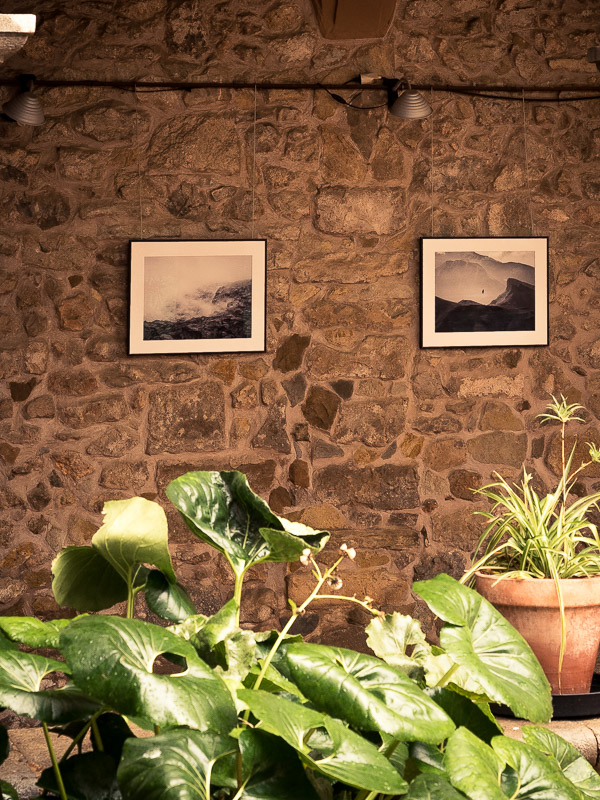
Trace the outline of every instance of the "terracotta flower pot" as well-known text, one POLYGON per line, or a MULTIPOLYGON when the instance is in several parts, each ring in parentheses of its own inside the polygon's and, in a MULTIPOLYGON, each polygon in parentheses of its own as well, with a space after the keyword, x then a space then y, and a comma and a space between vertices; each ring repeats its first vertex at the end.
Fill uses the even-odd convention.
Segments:
POLYGON ((600 577, 564 579, 560 581, 566 616, 566 648, 563 661, 560 686, 558 672, 561 635, 561 626, 559 604, 555 585, 553 579, 531 579, 509 578, 498 581, 498 576, 477 573, 476 578, 476 587, 479 593, 495 606, 528 642, 542 666, 555 694, 589 693, 600 641, 600 577))

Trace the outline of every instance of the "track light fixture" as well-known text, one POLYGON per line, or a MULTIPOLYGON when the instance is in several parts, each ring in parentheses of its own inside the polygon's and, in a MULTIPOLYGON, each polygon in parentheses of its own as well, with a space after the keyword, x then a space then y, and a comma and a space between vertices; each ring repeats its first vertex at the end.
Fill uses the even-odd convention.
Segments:
POLYGON ((389 91, 388 102, 389 113, 394 116, 409 120, 426 118, 432 114, 432 109, 420 92, 412 89, 409 81, 404 78, 395 82, 389 91), (404 91, 400 92, 404 87, 404 91))
POLYGON ((45 120, 42 104, 37 96, 33 93, 33 89, 35 78, 33 75, 21 75, 18 80, 21 85, 21 91, 14 97, 3 105, 2 110, 4 115, 15 121, 20 125, 39 126, 43 124, 45 120))

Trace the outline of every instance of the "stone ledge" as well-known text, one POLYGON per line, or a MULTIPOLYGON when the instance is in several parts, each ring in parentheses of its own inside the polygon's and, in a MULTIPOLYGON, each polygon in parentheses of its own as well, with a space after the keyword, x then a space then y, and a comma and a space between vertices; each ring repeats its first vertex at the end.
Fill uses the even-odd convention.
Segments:
MULTIPOLYGON (((560 736, 577 748, 593 767, 600 773, 600 718, 588 718, 575 720, 553 720, 543 726, 560 736)), ((516 719, 496 718, 506 735, 516 739, 522 739, 522 729, 531 723, 516 719)))
MULTIPOLYGON (((41 771, 49 765, 49 758, 41 728, 9 729, 11 751, 8 759, 2 766, 2 779, 14 785, 21 800, 30 800, 39 796, 35 783, 41 771)), ((559 720, 548 723, 544 726, 561 736, 578 749, 598 772, 600 765, 600 717, 575 721, 559 720)), ((522 738, 522 728, 529 723, 520 720, 497 718, 506 735, 518 739, 522 738)), ((52 743, 59 759, 70 743, 63 737, 51 734, 52 743)), ((136 728, 136 736, 152 735, 136 728)))

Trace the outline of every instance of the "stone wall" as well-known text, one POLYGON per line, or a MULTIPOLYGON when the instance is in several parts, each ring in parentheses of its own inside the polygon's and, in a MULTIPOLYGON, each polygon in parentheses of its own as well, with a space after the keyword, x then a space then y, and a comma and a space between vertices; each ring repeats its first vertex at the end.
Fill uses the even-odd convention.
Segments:
MULTIPOLYGON (((515 479, 523 462, 549 485, 557 469, 556 428, 539 428, 536 419, 552 391, 588 405, 582 440, 600 441, 599 233, 600 211, 600 101, 526 104, 432 93, 432 120, 402 122, 379 110, 346 109, 321 91, 213 91, 130 93, 113 89, 59 88, 39 91, 49 119, 38 130, 0 121, 1 228, 0 401, 0 613, 56 614, 50 587, 52 558, 64 545, 89 543, 105 500, 140 494, 163 501, 166 483, 188 469, 241 469, 277 512, 333 533, 329 556, 345 541, 359 552, 342 570, 345 592, 370 595, 385 609, 427 615, 410 593, 411 581, 445 571, 460 575, 482 528, 471 489, 487 482, 495 469, 515 479), (133 238, 249 238, 268 239, 267 353, 241 356, 127 356, 128 241, 133 238), (531 217, 536 235, 550 236, 550 347, 420 350, 418 309, 419 236, 436 236, 531 235, 531 217)), ((156 0, 60 2, 39 0, 27 7, 38 15, 38 31, 4 67, 5 74, 31 71, 44 78, 286 81, 345 80, 363 72, 408 76, 418 82, 588 83, 597 87, 600 74, 585 59, 587 47, 597 44, 595 10, 585 0, 460 0, 399 0, 396 20, 385 41, 328 42, 320 38, 308 0, 276 0, 270 3, 156 0)), ((232 592, 228 571, 171 514, 173 553, 180 576, 204 612, 213 611, 232 592)), ((286 597, 301 598, 311 583, 306 569, 258 567, 249 578, 244 621, 269 627, 286 614, 286 597)), ((361 614, 331 602, 302 619, 303 631, 328 642, 360 642, 361 614)), ((597 471, 584 479, 589 488, 600 476, 597 471)))

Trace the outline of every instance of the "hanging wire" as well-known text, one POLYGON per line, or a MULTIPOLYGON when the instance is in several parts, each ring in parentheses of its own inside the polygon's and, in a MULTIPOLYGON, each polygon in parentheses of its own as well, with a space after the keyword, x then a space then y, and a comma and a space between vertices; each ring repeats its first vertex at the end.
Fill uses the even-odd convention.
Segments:
MULTIPOLYGON (((325 90, 329 96, 337 102, 354 109, 361 110, 370 110, 385 107, 389 104, 387 102, 380 104, 368 106, 356 105, 345 99, 340 95, 330 91, 326 86, 317 87, 325 90)), ((358 91, 352 95, 351 100, 357 96, 362 92, 358 91)))
POLYGON ((136 100, 135 121, 135 127, 136 149, 137 158, 138 180, 138 192, 139 214, 140 239, 143 239, 143 219, 142 196, 142 180, 141 163, 140 148, 139 125, 139 107, 140 101, 136 90, 135 95, 136 100))
POLYGON ((527 134, 527 124, 525 107, 524 92, 523 93, 522 111, 523 123, 524 153, 525 161, 525 170, 526 184, 528 193, 529 209, 530 223, 531 235, 533 238, 534 234, 533 209, 531 184, 529 177, 528 145, 527 134))
MULTIPOLYGON (((432 113, 429 118, 430 122, 430 154, 431 158, 430 163, 430 196, 431 218, 431 236, 434 237, 434 179, 433 175, 434 169, 434 133, 433 126, 434 116, 432 113)), ((433 108, 432 104, 433 100, 433 90, 430 88, 430 106, 433 108)))
POLYGON ((257 111, 257 88, 255 83, 254 90, 254 104, 253 127, 253 148, 252 171, 252 211, 251 234, 251 239, 254 239, 255 211, 255 185, 256 181, 255 177, 256 163, 256 133, 257 111))

